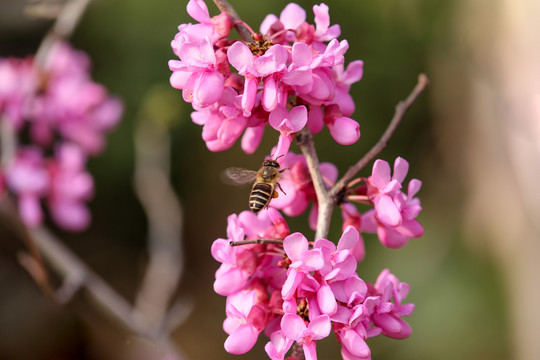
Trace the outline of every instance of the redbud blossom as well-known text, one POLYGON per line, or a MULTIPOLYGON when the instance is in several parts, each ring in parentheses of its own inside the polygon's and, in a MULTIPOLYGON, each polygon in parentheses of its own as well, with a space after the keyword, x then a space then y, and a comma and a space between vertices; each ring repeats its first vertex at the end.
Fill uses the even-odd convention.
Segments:
POLYGON ((0 121, 5 122, 4 127, 14 129, 14 143, 18 145, 13 158, 6 158, 0 173, 4 174, 7 187, 3 189, 12 192, 17 198, 19 214, 26 225, 37 226, 43 221, 42 200, 47 204, 52 218, 58 225, 68 230, 82 230, 90 224, 90 214, 85 204, 93 194, 93 179, 85 169, 87 156, 97 154, 105 148, 105 133, 114 127, 120 119, 122 106, 119 100, 109 95, 105 87, 92 81, 90 74, 90 61, 87 55, 70 47, 67 43, 56 42, 50 49, 43 63, 37 64, 33 58, 21 59, 0 59, 0 121))
POLYGON ((169 67, 172 72, 170 80, 172 86, 182 90, 184 100, 192 104, 198 115, 191 116, 194 122, 204 126, 203 139, 210 151, 220 151, 230 148, 242 134, 242 149, 247 153, 253 153, 257 148, 267 123, 279 132, 277 156, 286 154, 294 135, 308 124, 315 134, 326 124, 335 140, 340 144, 349 145, 357 141, 360 135, 358 123, 350 118, 354 108, 349 92, 350 85, 361 78, 362 62, 355 61, 344 71, 344 55, 349 47, 346 40, 339 41, 335 38, 340 34, 339 25, 330 25, 327 5, 314 5, 315 26, 305 23, 306 12, 294 2, 286 6, 279 18, 271 14, 262 22, 260 34, 253 34, 253 42, 226 39, 232 24, 225 13, 210 19, 207 8, 202 0, 191 0, 187 6, 189 14, 200 24, 183 24, 171 44, 173 51, 180 60, 169 60, 169 67), (332 110, 332 105, 341 112, 332 110))
POLYGON ((407 195, 400 191, 401 185, 408 171, 409 166, 406 160, 399 157, 394 162, 394 174, 390 177, 390 166, 386 161, 378 160, 374 163, 372 176, 367 181, 367 195, 374 205, 374 209, 367 212, 363 215, 362 222, 365 231, 377 233, 380 240, 384 245, 393 248, 398 248, 403 246, 407 243, 409 238, 416 238, 422 236, 424 230, 422 226, 416 219, 421 209, 419 198, 414 197, 421 187, 421 182, 416 179, 410 181, 407 195))

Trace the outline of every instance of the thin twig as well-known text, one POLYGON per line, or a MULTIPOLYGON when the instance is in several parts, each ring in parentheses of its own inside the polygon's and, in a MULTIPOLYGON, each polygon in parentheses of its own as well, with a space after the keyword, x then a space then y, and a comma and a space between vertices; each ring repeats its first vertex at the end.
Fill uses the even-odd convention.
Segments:
POLYGON ((12 197, 6 194, 0 202, 0 220, 14 233, 18 235, 25 245, 28 253, 19 253, 18 258, 20 264, 29 274, 47 297, 54 298, 54 289, 50 283, 48 271, 44 264, 39 248, 33 240, 26 226, 22 221, 20 217, 12 197))
POLYGON ((62 9, 51 29, 42 41, 36 53, 35 62, 42 67, 45 65, 49 51, 57 41, 69 38, 80 20, 86 8, 91 0, 69 0, 62 9))
POLYGON ((329 224, 335 202, 332 198, 326 186, 321 172, 317 155, 314 144, 313 137, 307 126, 296 134, 296 141, 304 156, 310 173, 317 197, 318 209, 318 215, 315 239, 326 238, 329 230, 329 224))
POLYGON ((280 245, 283 244, 283 240, 279 239, 249 239, 251 240, 231 241, 230 240, 230 245, 233 246, 237 246, 253 244, 276 244, 280 245))
POLYGON ((330 191, 332 196, 336 196, 356 174, 374 158, 378 154, 384 149, 406 112, 415 101, 429 83, 429 80, 425 74, 420 74, 418 77, 418 82, 406 100, 399 102, 396 107, 394 115, 389 125, 379 140, 357 163, 350 167, 341 179, 334 185, 330 191))
POLYGON ((1 148, 0 157, 0 166, 5 170, 9 166, 16 154, 18 143, 16 132, 12 122, 5 115, 0 118, 0 144, 1 148))
POLYGON ((235 27, 239 34, 243 40, 249 42, 252 40, 251 33, 247 27, 243 24, 241 19, 235 10, 227 1, 223 0, 214 0, 215 5, 219 8, 219 10, 228 14, 235 23, 235 27))

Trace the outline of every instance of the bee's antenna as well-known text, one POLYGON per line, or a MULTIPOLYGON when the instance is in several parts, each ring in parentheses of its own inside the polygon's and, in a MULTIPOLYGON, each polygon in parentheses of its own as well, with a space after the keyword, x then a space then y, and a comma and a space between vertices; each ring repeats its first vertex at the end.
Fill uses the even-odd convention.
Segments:
POLYGON ((284 156, 285 156, 285 154, 281 154, 281 155, 274 159, 274 161, 276 161, 280 158, 284 156))

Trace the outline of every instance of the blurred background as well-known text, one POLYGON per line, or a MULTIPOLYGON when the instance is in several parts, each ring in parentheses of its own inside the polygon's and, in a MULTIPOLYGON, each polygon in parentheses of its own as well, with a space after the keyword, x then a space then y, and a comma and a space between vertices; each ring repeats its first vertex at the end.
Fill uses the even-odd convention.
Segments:
MULTIPOLYGON (((385 249, 374 236, 365 236, 367 255, 358 271, 363 280, 374 281, 381 270, 387 268, 412 287, 406 302, 416 303, 416 311, 407 319, 413 330, 412 337, 403 341, 380 337, 368 340, 373 359, 510 359, 527 360, 540 359, 540 312, 537 302, 540 291, 540 193, 536 187, 540 174, 540 45, 538 41, 540 4, 533 0, 426 0, 359 2, 339 0, 328 2, 332 24, 341 24, 341 38, 350 41, 346 62, 362 58, 365 64, 364 78, 351 89, 362 134, 358 143, 347 147, 337 145, 325 130, 315 138, 320 160, 335 163, 342 174, 376 142, 391 119, 396 104, 410 93, 420 72, 426 73, 432 82, 406 115, 381 157, 391 163, 399 155, 410 162, 409 177, 424 181, 420 196, 423 208, 419 219, 427 231, 400 250, 385 249)), ((218 264, 209 254, 213 240, 225 236, 227 215, 245 210, 249 190, 228 187, 219 181, 219 173, 231 165, 256 169, 277 141, 277 133, 269 130, 255 155, 244 155, 238 144, 223 153, 209 153, 201 137, 201 128, 190 121, 191 107, 182 101, 180 91, 170 88, 167 61, 174 58, 170 45, 179 24, 192 21, 185 11, 186 1, 96 0, 91 3, 72 37, 72 44, 92 56, 94 79, 122 98, 126 107, 122 123, 109 135, 106 151, 88 163, 97 189, 90 205, 94 219, 90 228, 82 233, 68 233, 48 224, 59 239, 122 296, 133 303, 144 274, 148 258, 146 242, 149 229, 146 214, 134 191, 135 133, 144 121, 170 133, 172 185, 182 203, 183 273, 175 296, 182 299, 189 316, 172 333, 172 340, 187 359, 266 359, 262 337, 254 350, 243 356, 228 355, 223 348, 225 299, 213 292, 212 285, 218 264)), ((85 294, 78 294, 64 307, 46 298, 19 263, 17 254, 26 249, 18 235, 3 225, 0 238, 0 360, 119 359, 131 350, 144 359, 140 347, 159 354, 161 345, 134 338, 97 308, 85 294)), ((53 22, 25 16, 23 0, 0 0, 0 56, 23 57, 34 53, 53 22)), ((235 0, 230 2, 246 22, 256 30, 267 13, 279 14, 288 1, 277 0, 262 2, 235 0)), ((339 347, 332 337, 318 344, 319 359, 339 359, 339 347)), ((289 220, 291 230, 313 235, 304 216, 289 220)), ((338 241, 341 223, 337 218, 330 232, 330 240, 338 241)), ((308 11, 308 22, 313 23, 312 1, 296 1, 308 11)), ((206 1, 212 15, 219 13, 212 2, 206 1)), ((366 168, 360 175, 370 175, 366 168)))

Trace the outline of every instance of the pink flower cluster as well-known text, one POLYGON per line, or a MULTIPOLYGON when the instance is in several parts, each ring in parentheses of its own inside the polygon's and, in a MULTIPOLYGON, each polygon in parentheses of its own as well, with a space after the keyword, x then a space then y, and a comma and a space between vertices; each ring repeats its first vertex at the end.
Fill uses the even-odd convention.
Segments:
POLYGON ((376 232, 381 242, 386 246, 392 248, 398 248, 404 246, 410 238, 417 238, 423 236, 424 228, 416 219, 421 210, 420 200, 415 197, 421 186, 421 181, 413 178, 408 185, 407 195, 401 191, 403 181, 408 171, 409 165, 407 161, 399 157, 394 161, 394 170, 392 178, 389 164, 382 160, 376 160, 374 164, 372 174, 366 181, 366 190, 369 201, 373 204, 374 208, 362 215, 362 228, 368 232, 376 232))
MULTIPOLYGON (((420 200, 415 197, 421 186, 421 181, 413 179, 409 182, 407 195, 401 191, 402 185, 408 171, 408 162, 399 156, 395 161, 393 177, 391 177, 389 164, 382 160, 375 160, 371 177, 357 179, 358 182, 363 181, 366 185, 353 192, 363 195, 350 197, 345 196, 341 205, 343 224, 343 229, 350 225, 355 227, 359 232, 377 233, 382 244, 390 248, 398 248, 404 246, 410 238, 422 237, 424 230, 422 226, 416 219, 421 210, 420 200), (360 198, 364 203, 374 207, 362 214, 352 202, 360 198)), ((279 183, 285 192, 277 198, 272 200, 269 205, 284 212, 287 216, 297 216, 305 212, 310 202, 314 202, 309 214, 309 223, 311 228, 315 229, 318 211, 317 198, 304 155, 289 152, 282 161, 282 166, 288 169, 279 183)), ((320 163, 320 170, 327 187, 333 186, 338 177, 338 171, 336 166, 330 163, 320 163)))
POLYGON ((36 64, 33 58, 22 59, 0 58, 0 119, 3 134, 1 179, 5 186, 0 188, 2 195, 9 191, 17 197, 20 216, 28 226, 36 226, 43 221, 42 200, 46 202, 51 216, 59 226, 69 230, 82 230, 89 224, 90 214, 85 204, 93 194, 93 179, 86 169, 86 160, 89 155, 95 155, 102 151, 105 145, 105 133, 117 125, 122 113, 122 106, 119 100, 110 96, 104 86, 94 82, 90 76, 90 61, 85 53, 72 49, 68 44, 59 42, 52 48, 44 64, 36 64))
POLYGON ((286 154, 295 133, 308 126, 312 133, 319 133, 326 124, 334 140, 346 146, 355 143, 360 137, 359 124, 350 117, 354 111, 354 103, 349 93, 351 84, 360 80, 363 73, 363 61, 356 60, 344 68, 344 55, 348 48, 347 40, 337 41, 340 31, 339 25, 330 25, 328 7, 324 4, 314 6, 315 25, 306 23, 306 11, 293 2, 286 6, 279 16, 268 15, 261 24, 259 33, 252 33, 253 41, 247 43, 237 40, 229 40, 228 36, 233 24, 226 13, 211 17, 203 0, 189 0, 187 11, 198 24, 182 24, 171 45, 174 52, 180 60, 169 60, 169 66, 172 73, 170 81, 174 88, 181 89, 184 100, 193 105, 192 121, 203 126, 202 137, 210 151, 220 151, 230 148, 241 135, 241 147, 247 154, 257 150, 267 123, 280 133, 275 157, 286 154))
POLYGON ((228 239, 216 239, 212 247, 212 256, 222 264, 217 272, 214 288, 217 293, 227 297, 226 311, 227 317, 222 326, 229 336, 225 342, 225 349, 231 354, 243 354, 250 350, 263 332, 270 340, 264 348, 272 360, 283 360, 294 342, 301 345, 307 360, 316 360, 316 343, 329 335, 332 329, 341 344, 343 358, 351 360, 370 359, 370 351, 365 339, 382 334, 394 338, 405 338, 411 334, 410 327, 402 318, 411 314, 414 309, 414 304, 401 304, 408 292, 408 285, 401 282, 387 270, 383 271, 373 286, 365 282, 356 273, 357 264, 364 256, 363 242, 355 228, 350 226, 345 229, 337 245, 326 239, 319 239, 312 244, 300 233, 290 234, 288 226, 277 210, 270 208, 255 215, 247 211, 229 217, 227 229, 228 239), (251 239, 283 239, 283 241, 249 243, 251 239), (236 245, 243 242, 248 243, 240 246, 231 246, 231 241, 236 245))

